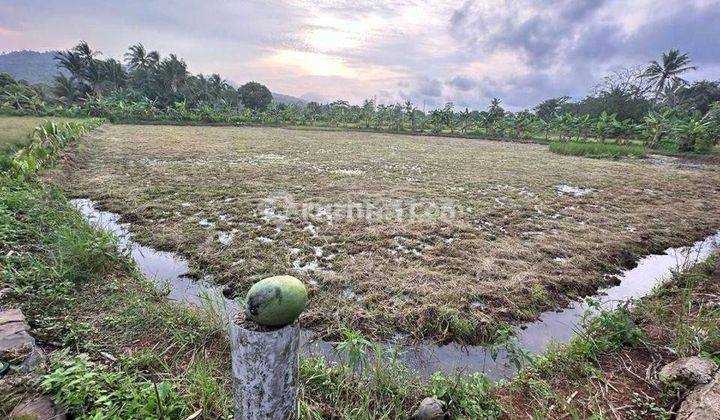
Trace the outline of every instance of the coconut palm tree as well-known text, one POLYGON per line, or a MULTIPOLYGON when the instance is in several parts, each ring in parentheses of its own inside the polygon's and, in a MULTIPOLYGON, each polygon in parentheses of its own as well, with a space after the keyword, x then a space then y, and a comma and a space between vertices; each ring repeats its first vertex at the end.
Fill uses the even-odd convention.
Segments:
POLYGON ((488 111, 488 116, 491 121, 492 122, 503 117, 505 115, 505 111, 501 106, 501 100, 497 98, 492 98, 488 111))
POLYGON ((158 80, 165 88, 165 91, 173 95, 177 93, 180 85, 184 83, 188 75, 187 66, 184 60, 180 59, 174 54, 170 54, 169 58, 167 58, 160 62, 157 74, 158 80))
POLYGON ((130 46, 128 51, 124 56, 129 70, 146 69, 155 68, 160 61, 160 57, 158 51, 153 51, 147 52, 143 44, 140 43, 130 46))
POLYGON ((82 41, 77 45, 73 49, 76 53, 80 55, 81 58, 86 61, 92 60, 95 56, 103 54, 99 51, 92 50, 86 41, 82 41))
POLYGON ((678 49, 672 49, 668 52, 663 54, 660 62, 653 60, 648 66, 643 74, 643 76, 653 83, 655 92, 655 100, 657 100, 665 89, 668 84, 675 82, 686 83, 686 81, 679 76, 689 71, 698 69, 697 67, 689 65, 691 61, 687 53, 681 54, 678 49))
POLYGON ((101 72, 105 83, 113 90, 119 89, 125 86, 127 78, 127 75, 120 62, 113 59, 109 59, 101 62, 101 72))
POLYGON ((83 95, 74 77, 67 77, 63 74, 58 74, 54 79, 55 83, 52 89, 52 91, 58 101, 65 105, 69 105, 74 103, 83 95))
POLYGON ((72 50, 68 50, 66 51, 60 51, 55 54, 54 59, 58 61, 58 67, 66 69, 71 75, 77 79, 83 78, 83 71, 86 64, 84 60, 81 55, 72 50))

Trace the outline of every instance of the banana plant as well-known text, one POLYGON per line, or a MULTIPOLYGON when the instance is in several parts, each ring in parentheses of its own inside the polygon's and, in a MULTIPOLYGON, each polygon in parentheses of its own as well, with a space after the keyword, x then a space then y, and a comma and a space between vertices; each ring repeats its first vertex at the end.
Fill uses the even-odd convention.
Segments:
POLYGON ((611 134, 617 125, 617 121, 616 114, 608 114, 607 112, 603 111, 600 115, 595 122, 594 127, 594 131, 597 138, 598 143, 604 143, 606 138, 611 134))
POLYGON ((708 111, 701 121, 705 125, 707 129, 707 134, 711 145, 717 145, 720 141, 720 101, 713 103, 708 111))
POLYGON ((618 137, 617 143, 622 145, 626 144, 629 137, 634 133, 635 129, 635 125, 633 124, 631 119, 621 120, 623 121, 618 120, 614 121, 613 125, 618 137))
POLYGON ((671 123, 670 118, 671 110, 666 110, 661 113, 654 111, 650 111, 650 113, 644 117, 644 120, 642 126, 642 130, 645 135, 646 141, 645 141, 647 148, 656 148, 663 136, 667 134, 670 128, 671 123))
POLYGON ((560 115, 557 119, 557 123, 556 125, 559 131, 560 141, 567 141, 571 140, 571 137, 574 130, 576 118, 571 113, 567 113, 560 115))
POLYGON ((574 124, 576 132, 576 136, 578 141, 587 139, 587 133, 589 132, 592 125, 592 121, 590 115, 586 115, 580 116, 575 118, 574 124))
POLYGON ((526 139, 531 137, 530 131, 533 127, 533 122, 530 116, 526 113, 518 113, 513 117, 509 119, 512 125, 514 132, 515 137, 518 139, 526 139))
POLYGON ((694 151, 699 142, 703 140, 707 133, 707 126, 700 121, 694 118, 692 118, 686 121, 680 121, 674 125, 673 130, 677 137, 678 145, 678 150, 682 152, 690 152, 694 151))

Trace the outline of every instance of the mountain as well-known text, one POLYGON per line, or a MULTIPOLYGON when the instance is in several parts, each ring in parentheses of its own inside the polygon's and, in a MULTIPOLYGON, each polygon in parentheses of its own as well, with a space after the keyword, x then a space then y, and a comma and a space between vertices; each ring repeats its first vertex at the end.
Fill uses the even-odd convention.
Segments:
POLYGON ((11 52, 4 54, 0 54, 0 72, 7 73, 17 80, 25 80, 31 83, 47 83, 52 81, 54 76, 58 74, 59 70, 57 69, 55 60, 53 58, 55 51, 40 52, 24 50, 11 52))
POLYGON ((273 101, 279 103, 288 105, 293 104, 304 105, 308 102, 300 98, 282 94, 271 92, 273 97, 273 101))
MULTIPOLYGON (((7 73, 17 80, 25 80, 33 84, 38 83, 47 83, 52 82, 53 78, 59 71, 53 58, 55 51, 40 52, 25 50, 0 54, 0 73, 7 73)), ((308 101, 296 97, 272 92, 274 102, 286 104, 304 104, 308 101)), ((231 81, 230 84, 235 87, 239 85, 231 81)))

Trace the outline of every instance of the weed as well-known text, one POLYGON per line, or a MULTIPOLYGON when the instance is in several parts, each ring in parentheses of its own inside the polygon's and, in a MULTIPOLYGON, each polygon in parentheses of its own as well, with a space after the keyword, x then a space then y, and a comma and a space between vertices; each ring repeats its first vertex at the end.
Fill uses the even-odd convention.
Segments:
POLYGON ((468 418, 481 418, 486 419, 499 418, 502 412, 498 404, 492 397, 492 392, 495 386, 485 376, 479 373, 475 373, 464 377, 449 377, 438 374, 433 375, 431 379, 431 395, 446 402, 448 411, 456 415, 461 413, 468 418))
POLYGON ((507 354, 509 360, 518 371, 528 362, 532 362, 532 358, 530 354, 522 348, 518 342, 515 332, 515 329, 509 326, 505 326, 498 329, 494 339, 488 346, 491 357, 495 362, 501 350, 504 350, 507 354))
POLYGON ((177 393, 171 384, 166 382, 155 383, 105 368, 90 361, 87 355, 82 354, 68 359, 65 354, 59 354, 55 357, 48 374, 44 376, 41 385, 42 390, 62 405, 76 418, 86 419, 97 418, 118 418, 131 419, 156 418, 177 419, 182 418, 182 404, 177 393))
POLYGON ((454 308, 440 308, 440 314, 437 320, 437 328, 440 333, 440 336, 447 337, 452 337, 456 340, 462 342, 473 342, 476 336, 476 323, 461 312, 454 308))
POLYGON ((194 409, 202 410, 206 413, 225 413, 229 414, 229 408, 232 407, 232 399, 229 392, 229 378, 217 369, 204 354, 195 353, 192 358, 192 363, 185 374, 184 385, 186 395, 190 400, 194 401, 194 409))
POLYGON ((658 405, 658 403, 653 399, 647 396, 642 396, 636 393, 633 393, 632 401, 635 406, 635 408, 630 409, 628 413, 630 419, 637 420, 650 418, 657 420, 668 420, 673 417, 673 413, 658 405))
POLYGON ((582 336, 589 346, 587 355, 592 357, 622 348, 635 346, 639 343, 643 336, 642 330, 633 322, 628 302, 614 310, 603 309, 598 301, 591 299, 585 299, 589 307, 583 316, 582 323, 583 327, 582 336))
POLYGON ((368 351, 373 349, 373 344, 369 341, 359 332, 346 327, 341 330, 344 337, 345 338, 336 345, 336 352, 342 357, 346 357, 348 366, 354 371, 358 371, 361 370, 369 365, 369 358, 368 351))

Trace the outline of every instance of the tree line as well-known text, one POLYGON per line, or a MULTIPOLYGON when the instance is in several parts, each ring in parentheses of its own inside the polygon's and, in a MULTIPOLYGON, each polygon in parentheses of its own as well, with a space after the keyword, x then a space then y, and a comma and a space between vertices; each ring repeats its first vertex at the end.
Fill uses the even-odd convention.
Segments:
POLYGON ((702 80, 690 84, 683 76, 696 69, 687 55, 673 49, 649 64, 616 71, 609 75, 584 98, 575 102, 566 96, 547 99, 529 110, 510 112, 503 109, 501 99, 494 98, 486 110, 456 109, 453 103, 429 112, 423 112, 409 101, 393 104, 381 104, 366 99, 362 105, 351 105, 346 100, 323 104, 312 102, 303 105, 274 103, 269 89, 260 83, 250 82, 236 89, 218 75, 190 74, 185 61, 173 54, 163 57, 156 51, 149 51, 141 44, 131 45, 124 57, 124 64, 112 58, 104 59, 84 41, 73 48, 56 54, 57 63, 69 76, 59 73, 49 88, 16 81, 6 74, 0 74, 0 112, 76 116, 101 116, 116 121, 183 121, 203 123, 294 125, 473 136, 504 139, 614 142, 618 143, 641 142, 651 148, 701 152, 709 150, 718 143, 720 122, 720 81, 702 80))

